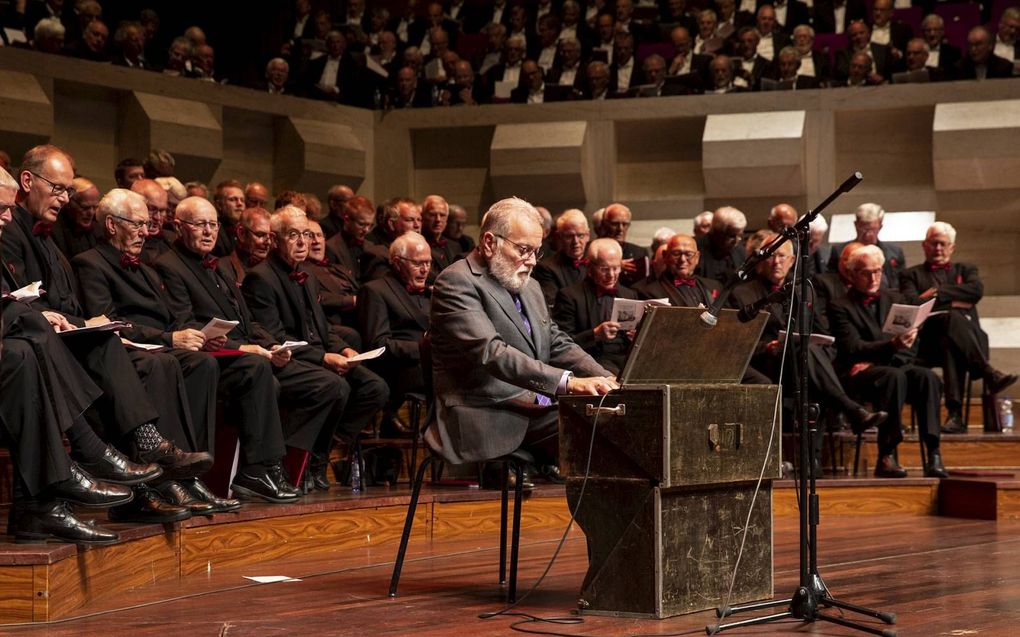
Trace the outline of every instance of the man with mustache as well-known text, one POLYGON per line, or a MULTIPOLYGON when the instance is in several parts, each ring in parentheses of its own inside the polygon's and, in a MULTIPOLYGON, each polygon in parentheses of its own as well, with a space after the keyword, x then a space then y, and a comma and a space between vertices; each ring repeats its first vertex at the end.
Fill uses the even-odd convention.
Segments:
POLYGON ((563 394, 602 395, 618 387, 611 374, 569 338, 551 319, 539 283, 530 278, 543 237, 542 218, 531 204, 515 197, 496 202, 483 217, 478 249, 444 270, 436 280, 431 305, 432 352, 438 423, 426 433, 427 443, 447 461, 461 463, 494 459, 525 446, 533 455, 545 474, 554 480, 559 479, 557 415, 554 397, 563 394))

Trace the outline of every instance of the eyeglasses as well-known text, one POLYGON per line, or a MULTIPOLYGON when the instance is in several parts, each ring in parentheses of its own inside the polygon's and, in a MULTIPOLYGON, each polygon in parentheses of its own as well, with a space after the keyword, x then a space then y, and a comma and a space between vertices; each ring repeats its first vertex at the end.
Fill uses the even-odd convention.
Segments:
POLYGON ((50 193, 52 196, 59 197, 66 194, 70 198, 74 197, 77 191, 73 186, 66 186, 56 183, 42 175, 31 171, 26 171, 44 181, 50 185, 50 193))
POLYGON ((147 208, 150 215, 159 214, 165 215, 168 211, 168 208, 159 208, 155 206, 149 205, 148 204, 147 208))
POLYGON ((148 220, 135 220, 121 216, 117 215, 109 215, 122 222, 127 226, 135 231, 138 231, 147 226, 149 222, 148 220))
POLYGON ((415 260, 407 258, 401 256, 397 256, 398 259, 407 263, 411 264, 412 267, 420 269, 430 269, 432 264, 431 260, 415 260))
POLYGON ((1 215, 7 212, 12 212, 16 209, 17 205, 15 204, 0 204, 0 215, 1 215))
POLYGON ((245 227, 244 226, 244 231, 254 238, 258 240, 263 240, 267 239, 271 234, 267 232, 257 232, 245 227))
POLYGON ((698 253, 697 251, 692 251, 677 250, 673 251, 670 251, 669 254, 672 258, 677 259, 682 259, 693 260, 698 253))
POLYGON ((946 241, 926 240, 924 243, 932 248, 947 248, 953 245, 953 243, 946 241))
POLYGON ((626 229, 632 224, 628 221, 603 221, 604 225, 611 228, 626 229))
POLYGON ((558 237, 566 241, 573 241, 576 239, 584 240, 585 241, 590 237, 590 233, 584 232, 586 233, 557 233, 558 237))
POLYGON ((515 246, 521 261, 525 261, 533 256, 539 261, 543 255, 543 249, 541 246, 535 247, 526 246, 515 242, 502 235, 495 235, 497 238, 502 239, 515 246))
POLYGON ((778 254, 773 254, 768 257, 768 260, 773 260, 779 262, 783 262, 794 259, 794 255, 778 254))
POLYGON ((204 231, 206 230, 215 231, 220 227, 220 222, 216 221, 203 221, 197 222, 189 220, 182 220, 183 223, 197 229, 204 231))
POLYGON ((307 241, 311 241, 313 237, 313 233, 310 231, 302 231, 291 230, 284 235, 284 238, 289 242, 296 242, 300 237, 307 241))
POLYGON ((619 266, 596 265, 594 266, 589 266, 592 271, 599 274, 614 274, 618 273, 623 269, 619 266))

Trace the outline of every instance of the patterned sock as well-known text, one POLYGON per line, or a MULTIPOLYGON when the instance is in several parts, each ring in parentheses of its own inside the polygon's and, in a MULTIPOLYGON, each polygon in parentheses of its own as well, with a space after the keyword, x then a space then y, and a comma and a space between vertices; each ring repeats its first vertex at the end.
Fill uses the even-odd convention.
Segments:
POLYGON ((155 449, 162 443, 163 438, 153 423, 145 423, 134 430, 135 441, 140 451, 145 452, 155 449))

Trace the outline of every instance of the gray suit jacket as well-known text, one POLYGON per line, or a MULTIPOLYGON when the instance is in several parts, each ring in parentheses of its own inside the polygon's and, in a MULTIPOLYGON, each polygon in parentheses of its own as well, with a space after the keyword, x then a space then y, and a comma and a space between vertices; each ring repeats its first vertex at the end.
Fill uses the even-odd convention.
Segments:
POLYGON ((551 320, 538 282, 530 279, 519 296, 532 328, 530 336, 509 292, 491 277, 486 264, 475 251, 468 257, 449 266, 437 278, 432 297, 431 326, 434 387, 437 403, 437 428, 430 441, 447 461, 461 463, 496 458, 516 450, 523 441, 531 420, 549 415, 551 408, 535 404, 536 393, 553 396, 565 370, 581 376, 611 375, 579 347, 551 320))

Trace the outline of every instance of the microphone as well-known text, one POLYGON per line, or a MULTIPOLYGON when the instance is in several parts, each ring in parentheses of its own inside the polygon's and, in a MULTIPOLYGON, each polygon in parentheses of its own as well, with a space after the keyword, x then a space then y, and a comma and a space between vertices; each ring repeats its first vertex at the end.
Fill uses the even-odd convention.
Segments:
POLYGON ((700 319, 706 328, 712 328, 718 323, 718 316, 731 291, 731 287, 726 287, 718 296, 712 306, 700 315, 700 319))
POLYGON ((737 317, 740 322, 745 323, 754 319, 760 312, 764 308, 772 303, 782 301, 787 295, 792 287, 792 282, 788 282, 777 290, 745 306, 739 310, 737 317))
POLYGON ((846 193, 855 188, 863 179, 863 174, 859 171, 855 171, 852 175, 845 180, 839 187, 838 190, 841 193, 846 193))

